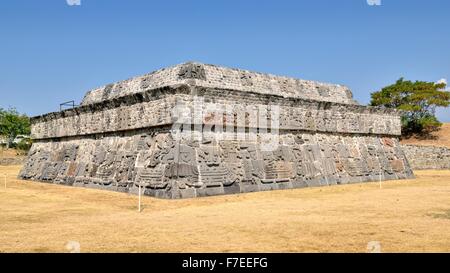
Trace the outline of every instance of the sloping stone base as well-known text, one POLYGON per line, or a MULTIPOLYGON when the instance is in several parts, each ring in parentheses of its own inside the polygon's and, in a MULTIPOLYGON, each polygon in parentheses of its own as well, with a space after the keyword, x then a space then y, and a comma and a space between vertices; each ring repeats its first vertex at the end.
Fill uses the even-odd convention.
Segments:
POLYGON ((62 138, 57 141, 43 140, 34 143, 23 169, 19 175, 19 178, 68 185, 106 189, 124 192, 137 193, 139 184, 143 186, 147 195, 163 198, 184 198, 283 189, 395 179, 413 178, 413 174, 397 139, 393 137, 383 137, 364 135, 326 134, 296 131, 281 131, 278 144, 274 151, 263 151, 257 140, 242 140, 232 139, 217 141, 213 139, 199 141, 173 140, 168 128, 158 128, 85 136, 62 138))

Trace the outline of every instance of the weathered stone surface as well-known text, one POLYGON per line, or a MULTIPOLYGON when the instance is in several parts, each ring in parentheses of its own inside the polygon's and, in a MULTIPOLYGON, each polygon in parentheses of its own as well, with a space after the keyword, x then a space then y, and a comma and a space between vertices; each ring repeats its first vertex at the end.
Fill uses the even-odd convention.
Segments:
MULTIPOLYGON (((185 85, 160 88, 142 93, 129 95, 109 101, 105 101, 59 112, 51 113, 33 118, 32 135, 33 139, 55 138, 113 132, 117 131, 132 130, 172 124, 176 118, 176 114, 172 112, 176 105, 183 104, 191 115, 191 119, 195 124, 195 99, 202 98, 204 105, 213 104, 230 108, 231 113, 229 118, 219 122, 234 126, 237 122, 236 117, 246 109, 268 104, 279 107, 279 129, 286 130, 305 130, 315 132, 371 134, 384 135, 400 135, 400 122, 397 111, 357 105, 352 105, 301 99, 286 99, 271 95, 260 95, 256 96, 241 92, 207 88, 185 85)), ((212 117, 211 119, 201 121, 202 124, 206 123, 213 125, 220 121, 212 117)), ((265 111, 271 111, 269 106, 265 111)))
POLYGON ((177 190, 176 198, 213 195, 217 194, 328 185, 378 180, 381 174, 382 179, 411 177, 412 173, 404 155, 396 150, 399 144, 396 138, 390 138, 389 145, 385 145, 386 141, 373 136, 351 136, 289 132, 281 136, 279 148, 271 152, 263 151, 244 141, 226 140, 204 144, 173 140, 168 128, 160 128, 158 132, 152 129, 122 135, 114 133, 93 138, 78 139, 73 137, 60 142, 44 140, 34 143, 27 162, 20 176, 25 179, 42 180, 48 181, 57 179, 60 183, 69 184, 75 181, 74 185, 127 191, 131 191, 141 183, 146 187, 146 194, 159 197, 172 198, 171 192, 177 190), (138 149, 139 145, 131 145, 146 139, 147 150, 138 149), (296 143, 297 138, 308 139, 308 142, 296 143), (357 147, 352 154, 345 147, 357 147), (377 151, 369 153, 370 149, 377 151))
POLYGON ((184 198, 259 191, 330 185, 412 177, 412 171, 397 138, 400 133, 400 119, 397 111, 357 105, 351 97, 351 92, 345 87, 195 63, 189 63, 160 70, 144 76, 106 86, 88 93, 80 107, 32 118, 32 135, 35 140, 20 174, 20 178, 78 186, 89 187, 136 193, 139 185, 143 186, 147 195, 163 198, 184 198), (198 117, 203 108, 197 106, 199 98, 204 105, 214 105, 214 111, 207 111, 198 117), (182 110, 176 111, 181 104, 182 110))
POLYGON ((450 169, 450 149, 445 147, 429 146, 407 145, 401 145, 401 149, 402 148, 412 168, 417 170, 426 169, 450 169))
POLYGON ((248 71, 239 69, 228 68, 212 65, 197 63, 186 63, 163 69, 151 73, 95 89, 88 92, 82 102, 83 105, 94 103, 144 91, 164 86, 170 86, 178 84, 190 84, 203 87, 227 89, 251 93, 279 95, 283 97, 311 99, 350 104, 356 104, 352 97, 352 93, 347 87, 339 85, 316 82, 248 71))

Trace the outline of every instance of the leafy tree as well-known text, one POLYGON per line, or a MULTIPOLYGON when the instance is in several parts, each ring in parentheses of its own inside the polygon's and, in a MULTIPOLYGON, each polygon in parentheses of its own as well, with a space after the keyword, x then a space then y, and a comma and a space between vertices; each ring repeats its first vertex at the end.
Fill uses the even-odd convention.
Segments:
POLYGON ((436 130, 442 125, 435 116, 436 107, 446 107, 450 105, 450 92, 445 91, 446 83, 440 83, 417 81, 414 82, 400 78, 396 83, 383 88, 379 91, 375 92, 371 94, 371 106, 382 106, 390 108, 394 108, 405 111, 402 117, 402 134, 406 136, 413 134, 427 135, 432 131, 436 130))
POLYGON ((16 136, 21 134, 25 135, 29 135, 31 130, 30 118, 25 115, 18 113, 16 109, 12 108, 5 110, 0 108, 0 135, 1 135, 7 138, 7 148, 11 147, 16 136))

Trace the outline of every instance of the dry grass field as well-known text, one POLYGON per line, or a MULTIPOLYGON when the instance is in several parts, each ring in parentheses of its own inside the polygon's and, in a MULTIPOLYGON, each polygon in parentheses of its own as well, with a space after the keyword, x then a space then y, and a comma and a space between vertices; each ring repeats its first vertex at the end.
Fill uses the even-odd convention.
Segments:
POLYGON ((0 147, 0 158, 8 158, 17 157, 19 152, 20 151, 13 149, 7 149, 3 147, 0 147))
POLYGON ((15 179, 20 166, 0 167, 0 252, 67 252, 66 245, 68 241, 80 242, 81 252, 365 252, 369 241, 380 241, 382 252, 450 252, 450 171, 417 171, 415 180, 384 181, 380 190, 379 183, 370 183, 254 193, 182 200, 164 200, 147 197, 143 198, 143 212, 137 212, 137 196, 121 193, 24 181, 15 179), (2 174, 7 174, 8 180, 5 189, 2 174))

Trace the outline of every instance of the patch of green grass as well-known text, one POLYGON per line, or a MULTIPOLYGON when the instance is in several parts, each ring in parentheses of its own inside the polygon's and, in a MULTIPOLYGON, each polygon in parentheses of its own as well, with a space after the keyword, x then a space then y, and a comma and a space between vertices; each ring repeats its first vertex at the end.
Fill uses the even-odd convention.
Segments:
POLYGON ((434 217, 432 218, 445 219, 450 219, 450 209, 446 210, 445 210, 439 213, 428 214, 430 215, 428 216, 434 217))

